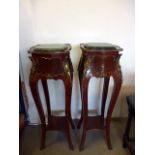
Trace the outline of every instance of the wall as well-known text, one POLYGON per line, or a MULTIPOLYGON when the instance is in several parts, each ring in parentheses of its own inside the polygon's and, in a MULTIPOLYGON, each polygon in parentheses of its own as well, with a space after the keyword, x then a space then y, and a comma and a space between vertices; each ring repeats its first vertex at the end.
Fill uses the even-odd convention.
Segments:
MULTIPOLYGON (((27 50, 33 45, 40 43, 71 43, 72 47, 71 54, 71 58, 74 68, 74 79, 72 95, 72 117, 75 118, 79 117, 81 106, 78 77, 77 76, 77 68, 81 52, 79 47, 79 43, 86 42, 107 42, 119 45, 124 49, 120 64, 121 63, 123 74, 123 83, 117 104, 114 110, 113 117, 122 117, 127 116, 127 109, 125 100, 125 96, 134 92, 134 74, 135 70, 134 57, 134 0, 32 0, 20 0, 19 8, 20 14, 20 23, 19 27, 20 39, 20 51, 27 93, 29 105, 28 111, 29 117, 31 123, 38 123, 39 119, 30 90, 28 81, 31 64, 30 59, 29 61, 27 50)), ((48 80, 51 96, 52 108, 61 112, 64 108, 64 95, 65 95, 63 83, 59 79, 58 81, 48 80)), ((98 109, 98 114, 100 105, 103 80, 94 78, 90 81, 89 89, 90 87, 89 96, 89 109, 98 109)), ((42 87, 39 81, 39 83, 41 98, 44 106, 44 95, 42 95, 42 87)), ((109 96, 110 96, 112 85, 112 81, 111 79, 110 84, 109 96)), ((45 105, 44 107, 45 113, 46 111, 45 105)))

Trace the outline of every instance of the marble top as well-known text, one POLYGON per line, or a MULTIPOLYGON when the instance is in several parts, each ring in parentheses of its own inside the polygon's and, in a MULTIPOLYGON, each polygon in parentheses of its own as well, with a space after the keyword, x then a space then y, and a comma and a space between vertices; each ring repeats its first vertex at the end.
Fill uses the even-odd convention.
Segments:
POLYGON ((85 43, 81 44, 81 47, 85 47, 84 48, 89 50, 93 50, 102 51, 100 50, 107 51, 120 51, 124 50, 120 47, 116 45, 108 43, 103 43, 99 42, 101 43, 85 43))
POLYGON ((29 53, 44 53, 45 54, 52 53, 65 52, 71 49, 71 48, 70 44, 40 44, 36 45, 32 47, 29 49, 29 53))

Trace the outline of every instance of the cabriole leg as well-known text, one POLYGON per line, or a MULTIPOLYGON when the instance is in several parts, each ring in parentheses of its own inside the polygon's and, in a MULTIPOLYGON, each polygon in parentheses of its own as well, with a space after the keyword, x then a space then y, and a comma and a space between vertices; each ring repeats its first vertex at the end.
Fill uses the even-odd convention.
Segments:
POLYGON ((122 82, 122 75, 121 71, 115 71, 113 75, 112 76, 114 80, 114 86, 111 99, 110 102, 107 115, 106 124, 106 138, 107 144, 109 149, 112 149, 112 146, 110 136, 110 126, 111 118, 114 107, 116 103, 117 98, 119 94, 122 82))
POLYGON ((88 77, 85 78, 83 78, 82 81, 82 97, 83 111, 82 110, 83 114, 82 112, 83 118, 83 130, 80 146, 80 148, 79 148, 81 152, 84 148, 84 145, 86 137, 87 127, 88 110, 88 89, 90 78, 88 77))
POLYGON ((43 149, 45 147, 45 143, 46 129, 45 115, 44 114, 41 102, 39 95, 38 87, 37 84, 38 80, 37 77, 33 76, 33 78, 31 75, 30 80, 30 86, 33 97, 38 111, 41 122, 41 140, 40 149, 43 149))

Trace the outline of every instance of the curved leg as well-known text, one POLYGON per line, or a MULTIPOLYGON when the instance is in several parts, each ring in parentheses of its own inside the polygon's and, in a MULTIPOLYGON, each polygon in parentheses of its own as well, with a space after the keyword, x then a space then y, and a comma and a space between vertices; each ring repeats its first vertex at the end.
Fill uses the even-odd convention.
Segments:
POLYGON ((67 75, 65 78, 64 76, 63 82, 64 80, 65 90, 65 103, 66 101, 65 105, 66 103, 65 109, 66 123, 67 130, 66 128, 66 134, 69 146, 71 150, 75 150, 74 149, 71 138, 70 133, 70 122, 72 121, 71 116, 71 112, 70 114, 71 108, 70 110, 71 104, 71 99, 72 85, 71 81, 67 75))
POLYGON ((47 80, 43 80, 42 78, 41 82, 42 81, 43 88, 45 95, 46 102, 47 106, 48 118, 48 120, 51 116, 51 110, 50 101, 48 89, 47 80))
POLYGON ((80 119, 77 125, 77 128, 80 129, 83 121, 83 106, 82 106, 80 119))
POLYGON ((67 128, 66 135, 68 142, 69 148, 72 150, 74 150, 74 146, 73 146, 70 134, 70 131, 69 124, 67 124, 67 128))
POLYGON ((110 77, 105 77, 104 80, 104 84, 102 96, 102 103, 101 101, 102 105, 101 110, 101 115, 104 120, 104 118, 105 106, 108 92, 109 83, 110 77))
POLYGON ((45 117, 42 106, 39 95, 37 83, 38 81, 38 79, 34 76, 32 77, 31 75, 30 80, 30 86, 33 97, 38 111, 41 122, 41 140, 40 149, 43 149, 45 145, 46 127, 45 118, 45 117))
POLYGON ((84 145, 86 137, 87 128, 87 124, 88 110, 88 87, 90 78, 88 77, 85 78, 83 78, 82 83, 82 97, 83 111, 82 116, 83 114, 83 122, 84 120, 83 125, 83 130, 80 146, 80 148, 79 148, 81 152, 84 148, 84 145))
POLYGON ((117 71, 111 76, 113 76, 114 82, 114 86, 111 99, 110 102, 107 115, 106 124, 106 138, 107 144, 109 149, 113 149, 112 148, 110 137, 110 126, 111 118, 114 107, 116 103, 117 97, 118 97, 122 82, 122 76, 121 71, 117 71))
POLYGON ((70 109, 69 116, 70 122, 72 129, 75 129, 75 126, 71 116, 71 111, 70 109))
MULTIPOLYGON (((75 129, 75 126, 72 119, 71 114, 71 110, 69 110, 69 116, 70 122, 72 129, 75 129)), ((72 88, 73 76, 73 72, 71 72, 71 91, 72 93, 72 88)), ((70 96, 70 98, 71 98, 71 97, 70 96)), ((70 100, 70 102, 71 102, 71 101, 70 100)), ((70 106, 71 108, 71 105, 70 106)))
MULTIPOLYGON (((83 103, 82 105, 81 112, 81 116, 77 126, 78 129, 80 129, 83 121, 83 103)), ((81 77, 79 72, 79 79, 80 87, 81 99, 82 101, 82 95, 81 82, 81 77)))
POLYGON ((75 126, 72 119, 71 114, 71 110, 69 113, 70 122, 72 129, 75 129, 75 126))

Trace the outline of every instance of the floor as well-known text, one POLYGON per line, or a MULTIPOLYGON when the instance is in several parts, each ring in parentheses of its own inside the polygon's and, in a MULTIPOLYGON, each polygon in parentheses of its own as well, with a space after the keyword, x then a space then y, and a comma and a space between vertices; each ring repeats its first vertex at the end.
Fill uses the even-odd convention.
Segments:
POLYGON ((111 137, 113 148, 112 150, 108 150, 103 134, 103 132, 99 130, 93 130, 88 132, 85 145, 85 149, 83 151, 79 152, 78 148, 80 143, 80 138, 82 130, 72 130, 72 138, 74 146, 74 151, 69 150, 64 134, 59 132, 51 131, 47 132, 46 139, 46 146, 44 150, 40 151, 39 147, 40 139, 40 127, 35 125, 27 126, 22 137, 22 141, 20 153, 22 155, 73 155, 92 155, 96 154, 96 155, 100 154, 107 155, 130 155, 129 151, 128 150, 123 148, 122 145, 122 135, 124 130, 125 124, 125 120, 113 120, 111 124, 111 137))

